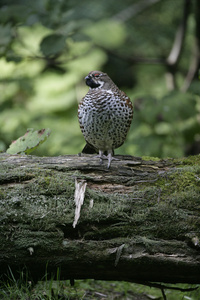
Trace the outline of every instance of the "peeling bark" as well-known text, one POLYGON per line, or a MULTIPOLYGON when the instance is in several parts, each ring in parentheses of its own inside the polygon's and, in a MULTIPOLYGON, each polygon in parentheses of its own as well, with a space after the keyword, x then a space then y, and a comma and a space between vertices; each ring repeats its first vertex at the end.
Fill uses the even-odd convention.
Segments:
POLYGON ((19 270, 25 266, 34 280, 42 279, 46 272, 50 276, 60 270, 60 278, 69 279, 78 279, 89 278, 109 280, 124 280, 138 282, 145 282, 150 281, 175 283, 179 282, 200 283, 200 198, 199 194, 200 186, 200 155, 183 159, 150 160, 128 156, 117 156, 121 160, 112 162, 112 167, 108 170, 106 165, 99 165, 99 160, 90 155, 82 157, 77 156, 41 157, 0 154, 0 275, 5 274, 9 265, 13 273, 17 275, 19 270), (84 200, 76 226, 73 228, 75 213, 74 195, 75 191, 75 181, 87 183, 84 200))

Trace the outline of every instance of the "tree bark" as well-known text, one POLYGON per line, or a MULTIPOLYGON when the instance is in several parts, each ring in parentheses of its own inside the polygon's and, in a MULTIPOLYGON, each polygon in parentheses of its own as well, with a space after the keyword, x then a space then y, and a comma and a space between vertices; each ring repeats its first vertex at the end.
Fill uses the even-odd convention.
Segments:
POLYGON ((109 170, 106 162, 99 166, 99 160, 91 155, 83 156, 37 157, 31 156, 9 155, 2 153, 0 157, 0 275, 6 274, 9 266, 15 276, 25 266, 34 280, 41 279, 46 274, 50 276, 60 270, 59 278, 68 279, 79 279, 90 278, 108 280, 124 280, 136 282, 143 282, 200 283, 200 198, 199 194, 200 186, 200 156, 196 156, 182 159, 168 159, 164 160, 139 158, 128 156, 118 156, 119 160, 113 161, 109 170), (78 194, 77 187, 86 186, 86 192, 81 192, 83 203, 80 212, 80 217, 75 221, 75 211, 77 207, 74 201, 75 187, 76 180, 76 194, 78 194))

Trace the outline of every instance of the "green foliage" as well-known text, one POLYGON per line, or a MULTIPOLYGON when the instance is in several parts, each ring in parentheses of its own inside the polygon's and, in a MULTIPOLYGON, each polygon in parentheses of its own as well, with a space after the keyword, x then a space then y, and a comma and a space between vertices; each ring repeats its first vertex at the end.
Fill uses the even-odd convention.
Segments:
POLYGON ((40 45, 40 50, 44 56, 48 57, 49 56, 55 55, 63 51, 66 43, 66 40, 64 36, 56 34, 50 34, 52 35, 45 36, 41 42, 40 45))
POLYGON ((93 43, 109 49, 111 49, 119 47, 125 42, 126 34, 125 26, 122 24, 113 20, 100 20, 102 21, 97 22, 91 26, 91 24, 85 28, 85 34, 89 36, 92 39, 93 43))
POLYGON ((138 156, 141 152, 148 156, 150 152, 152 156, 175 157, 179 157, 184 156, 187 147, 194 141, 199 138, 200 127, 198 117, 197 106, 199 102, 199 98, 195 97, 191 93, 184 94, 176 91, 172 92, 160 99, 156 99, 151 97, 145 97, 142 99, 138 99, 135 103, 135 114, 133 128, 134 133, 131 133, 135 142, 139 146, 136 153, 138 156))
MULTIPOLYGON (((78 103, 88 90, 84 82, 84 78, 90 70, 101 69, 109 74, 117 85, 126 92, 135 103, 135 112, 132 126, 125 144, 115 152, 122 154, 141 155, 164 157, 169 156, 176 157, 198 152, 200 140, 200 123, 199 119, 200 105, 200 84, 196 75, 187 93, 182 93, 180 89, 184 82, 189 65, 195 39, 194 35, 195 21, 194 14, 189 15, 186 38, 175 76, 177 87, 173 92, 168 90, 165 77, 167 70, 165 64, 166 59, 172 47, 175 35, 182 18, 183 1, 163 0, 143 8, 138 0, 130 1, 103 0, 99 2, 87 1, 19 0, 2 0, 0 8, 0 67, 1 71, 0 82, 0 151, 5 151, 12 141, 23 135, 27 128, 50 128, 52 132, 51 138, 35 151, 36 155, 49 155, 72 154, 80 152, 85 143, 78 124, 77 113, 78 103), (142 61, 151 62, 151 58, 159 63, 136 63, 142 61)), ((196 9, 192 6, 191 11, 196 9)))
POLYGON ((46 140, 49 136, 51 132, 50 129, 42 129, 38 131, 33 131, 33 129, 28 129, 26 133, 21 137, 14 141, 12 143, 7 151, 8 154, 21 154, 26 153, 24 154, 29 154, 33 151, 41 144, 46 141, 46 140))
MULTIPOLYGON (((124 282, 92 280, 75 280, 75 286, 71 288, 69 281, 61 281, 58 276, 56 282, 52 277, 52 280, 39 281, 35 286, 32 286, 33 283, 26 278, 27 274, 22 271, 20 280, 16 280, 11 270, 11 274, 8 278, 7 282, 3 282, 0 289, 0 295, 2 300, 19 299, 24 300, 28 299, 32 300, 39 299, 43 300, 74 299, 78 300, 81 299, 116 299, 120 300, 129 299, 162 299, 162 293, 160 289, 132 283, 128 282, 124 282)), ((193 286, 196 290, 187 292, 175 291, 169 289, 165 289, 165 294, 168 300, 180 300, 185 299, 198 300, 200 295, 198 286, 193 286)), ((176 288, 184 289, 191 288, 192 285, 180 284, 176 288)))

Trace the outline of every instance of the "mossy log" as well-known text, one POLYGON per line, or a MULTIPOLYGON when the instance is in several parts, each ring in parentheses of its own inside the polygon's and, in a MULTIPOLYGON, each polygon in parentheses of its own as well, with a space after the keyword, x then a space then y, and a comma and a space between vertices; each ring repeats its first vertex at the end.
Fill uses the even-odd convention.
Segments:
POLYGON ((56 276, 58 269, 60 278, 67 279, 77 279, 90 278, 108 280, 124 280, 136 282, 145 282, 200 283, 200 155, 183 159, 167 159, 163 160, 133 157, 129 156, 118 156, 119 160, 113 161, 110 169, 107 169, 107 161, 100 165, 99 160, 91 155, 81 156, 39 157, 31 156, 9 155, 2 153, 0 157, 0 275, 5 274, 9 267, 15 275, 25 266, 34 280, 40 279, 46 274, 56 276), (84 200, 76 226, 74 223, 75 209, 74 197, 75 191, 75 181, 87 184, 84 200))

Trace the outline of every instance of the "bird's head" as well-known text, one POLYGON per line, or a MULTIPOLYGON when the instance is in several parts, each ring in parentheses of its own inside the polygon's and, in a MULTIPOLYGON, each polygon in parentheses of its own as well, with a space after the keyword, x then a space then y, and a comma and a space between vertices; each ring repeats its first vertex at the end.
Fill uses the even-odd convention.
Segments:
POLYGON ((111 81, 111 80, 107 74, 100 71, 92 71, 85 77, 86 83, 91 89, 106 87, 105 86, 107 82, 111 81))

